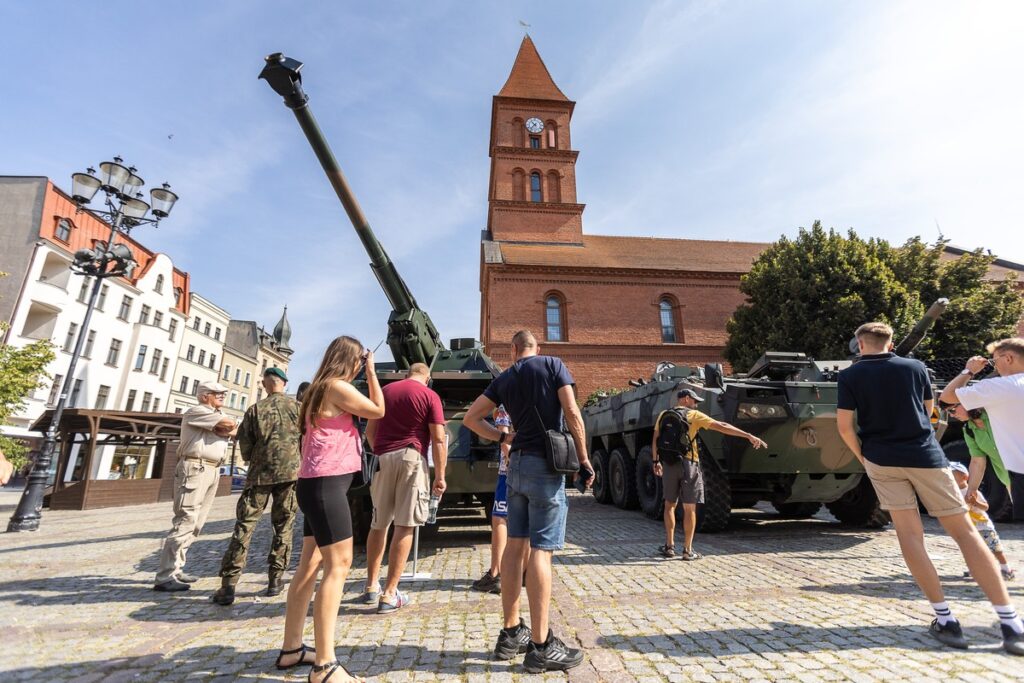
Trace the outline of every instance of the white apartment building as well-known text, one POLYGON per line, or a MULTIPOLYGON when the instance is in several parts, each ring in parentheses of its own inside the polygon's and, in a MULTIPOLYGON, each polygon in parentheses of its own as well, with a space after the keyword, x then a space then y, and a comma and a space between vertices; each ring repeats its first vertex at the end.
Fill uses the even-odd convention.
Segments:
POLYGON ((199 384, 208 381, 217 381, 223 361, 225 340, 230 319, 229 313, 196 293, 190 294, 189 317, 183 331, 178 360, 171 387, 171 404, 167 412, 183 412, 198 402, 196 396, 199 384))

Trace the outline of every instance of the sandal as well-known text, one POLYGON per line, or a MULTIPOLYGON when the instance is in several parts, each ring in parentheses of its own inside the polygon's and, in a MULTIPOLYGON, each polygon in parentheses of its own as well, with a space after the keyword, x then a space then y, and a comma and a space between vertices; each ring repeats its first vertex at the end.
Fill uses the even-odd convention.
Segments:
POLYGON ((313 665, 316 660, 307 660, 304 654, 309 653, 315 657, 315 651, 304 643, 299 648, 288 650, 281 650, 277 658, 275 666, 279 670, 286 670, 294 668, 301 665, 313 665), (282 657, 299 653, 299 658, 295 663, 287 665, 282 665, 282 657))
POLYGON ((666 545, 662 545, 657 549, 660 555, 665 558, 671 558, 675 557, 674 546, 666 545))
POLYGON ((326 683, 339 668, 352 680, 361 682, 363 679, 352 676, 337 660, 320 665, 314 665, 307 677, 307 681, 311 683, 313 673, 320 673, 326 670, 328 673, 320 681, 320 683, 326 683))
POLYGON ((696 560, 703 559, 703 555, 697 552, 690 550, 684 550, 681 559, 685 561, 692 561, 696 560))

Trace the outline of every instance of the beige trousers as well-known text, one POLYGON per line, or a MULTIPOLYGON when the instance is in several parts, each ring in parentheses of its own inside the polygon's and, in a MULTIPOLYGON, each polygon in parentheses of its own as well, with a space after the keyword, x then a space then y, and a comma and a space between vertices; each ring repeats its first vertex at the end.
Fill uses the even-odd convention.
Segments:
POLYGON ((160 556, 160 563, 155 582, 158 584, 170 581, 184 566, 188 549, 200 533, 214 501, 219 481, 219 468, 213 464, 183 459, 178 462, 175 472, 175 491, 173 507, 174 516, 171 530, 164 542, 160 556))

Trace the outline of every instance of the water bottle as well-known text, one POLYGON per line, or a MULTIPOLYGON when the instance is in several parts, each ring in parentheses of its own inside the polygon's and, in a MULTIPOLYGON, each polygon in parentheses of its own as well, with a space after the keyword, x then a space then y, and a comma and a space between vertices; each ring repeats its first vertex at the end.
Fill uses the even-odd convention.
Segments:
POLYGON ((426 522, 428 524, 437 524, 437 514, 440 500, 440 496, 432 493, 430 497, 428 511, 428 516, 426 522))

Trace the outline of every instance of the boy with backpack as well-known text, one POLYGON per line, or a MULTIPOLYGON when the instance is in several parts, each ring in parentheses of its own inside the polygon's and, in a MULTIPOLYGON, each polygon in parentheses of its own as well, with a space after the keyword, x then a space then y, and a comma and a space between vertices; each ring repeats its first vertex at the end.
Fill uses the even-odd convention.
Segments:
POLYGON ((674 544, 675 512, 678 502, 683 504, 684 549, 681 558, 687 561, 702 559, 702 555, 693 551, 692 542, 696 526, 696 503, 704 503, 704 488, 696 438, 699 430, 709 429, 728 435, 747 439, 755 449, 767 447, 763 440, 727 423, 718 421, 695 409, 702 398, 690 388, 681 388, 677 393, 677 406, 662 412, 656 421, 652 446, 652 457, 655 475, 663 478, 664 506, 664 519, 667 542, 657 550, 663 558, 675 558, 674 544))

